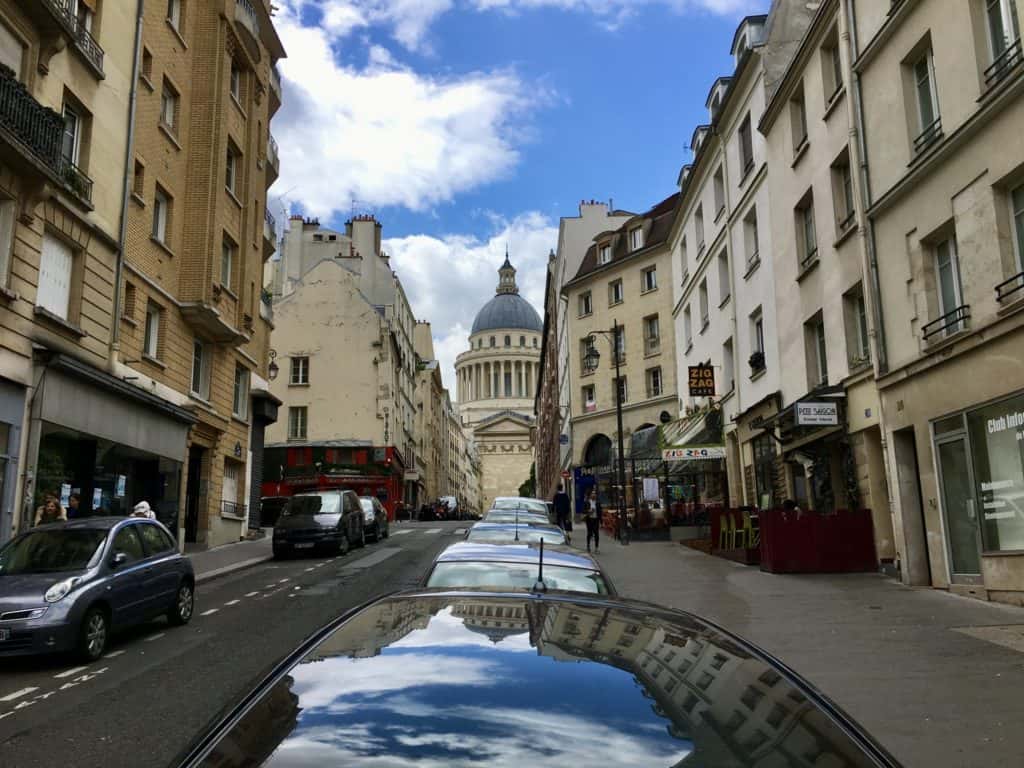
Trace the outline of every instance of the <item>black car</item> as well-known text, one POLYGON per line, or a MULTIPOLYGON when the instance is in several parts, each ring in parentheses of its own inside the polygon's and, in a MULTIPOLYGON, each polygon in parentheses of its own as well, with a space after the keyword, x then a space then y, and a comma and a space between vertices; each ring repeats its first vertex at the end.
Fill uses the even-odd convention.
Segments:
POLYGON ((845 768, 896 766, 895 760, 833 704, 785 666, 748 643, 692 615, 625 600, 571 595, 487 593, 403 594, 388 597, 346 615, 314 635, 181 757, 180 766, 211 768, 329 766, 600 766, 729 767, 835 766, 845 768))
POLYGON ((324 490, 292 496, 284 507, 274 527, 272 546, 274 557, 279 558, 302 552, 324 551, 332 553, 347 553, 352 546, 364 546, 366 542, 363 511, 358 496, 351 490, 324 490))
POLYGON ((97 517, 39 526, 18 535, 0 550, 0 657, 76 650, 88 662, 101 657, 112 632, 165 615, 172 624, 186 624, 193 616, 195 578, 190 560, 182 555, 169 531, 156 520, 118 517, 97 517))
POLYGON ((377 497, 359 497, 364 516, 363 522, 369 536, 376 542, 389 537, 389 521, 387 511, 377 497))

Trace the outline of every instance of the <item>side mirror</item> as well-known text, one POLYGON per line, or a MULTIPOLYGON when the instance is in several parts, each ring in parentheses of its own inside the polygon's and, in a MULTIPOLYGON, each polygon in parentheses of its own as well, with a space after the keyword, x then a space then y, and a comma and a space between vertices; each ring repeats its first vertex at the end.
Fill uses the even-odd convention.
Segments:
POLYGON ((124 565, 128 561, 127 555, 123 552, 116 552, 109 562, 112 568, 116 569, 124 565))

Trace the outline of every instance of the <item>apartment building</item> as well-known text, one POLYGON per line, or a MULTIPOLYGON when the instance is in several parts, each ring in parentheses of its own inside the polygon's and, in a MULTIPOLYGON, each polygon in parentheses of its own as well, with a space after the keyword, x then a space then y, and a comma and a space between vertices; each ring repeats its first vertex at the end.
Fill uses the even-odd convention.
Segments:
POLYGON ((577 345, 568 363, 571 398, 572 466, 595 477, 603 505, 614 506, 614 458, 618 452, 617 401, 622 404, 623 447, 630 452, 632 433, 658 425, 667 413, 670 419, 677 415, 675 334, 671 320, 672 304, 670 251, 667 239, 676 215, 679 194, 673 194, 642 214, 631 217, 616 229, 597 233, 589 245, 577 271, 562 290, 567 300, 567 335, 577 345), (598 352, 599 362, 595 369, 587 357, 592 348, 598 352))
POLYGON ((440 367, 434 353, 431 325, 426 322, 417 322, 414 331, 414 349, 417 357, 416 416, 417 464, 419 494, 417 499, 418 503, 429 503, 441 496, 444 443, 442 413, 442 401, 444 389, 440 367))
POLYGON ((559 368, 557 335, 558 313, 561 297, 557 294, 556 277, 557 257, 552 250, 545 268, 544 314, 541 335, 541 354, 538 372, 538 381, 534 397, 535 427, 531 435, 534 448, 534 458, 536 477, 536 490, 538 497, 546 499, 552 498, 559 484, 564 483, 561 476, 563 470, 560 459, 562 448, 562 425, 559 386, 559 368))
POLYGON ((1018 604, 1024 603, 1024 454, 1021 450, 1024 419, 1024 140, 1024 58, 1021 53, 1019 0, 976 0, 951 4, 942 0, 906 0, 890 4, 857 4, 855 22, 848 30, 853 52, 852 69, 859 86, 869 179, 867 216, 871 232, 869 274, 878 291, 877 372, 894 515, 895 544, 905 581, 1018 604))

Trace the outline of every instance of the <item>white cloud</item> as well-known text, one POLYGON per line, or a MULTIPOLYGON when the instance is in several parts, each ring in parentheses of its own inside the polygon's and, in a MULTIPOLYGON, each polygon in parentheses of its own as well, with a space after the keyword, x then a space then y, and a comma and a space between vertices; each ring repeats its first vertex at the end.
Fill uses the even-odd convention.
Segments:
MULTIPOLYGON (((281 177, 274 190, 299 203, 306 213, 326 218, 337 212, 346 213, 353 198, 366 207, 397 205, 418 211, 452 200, 456 195, 507 175, 519 160, 516 142, 524 137, 521 124, 548 99, 542 90, 527 88, 513 70, 479 72, 445 78, 419 74, 399 65, 385 47, 371 46, 365 69, 340 63, 335 55, 345 36, 368 21, 362 3, 330 1, 317 5, 324 13, 323 27, 303 26, 306 6, 283 4, 274 21, 289 55, 280 64, 285 83, 284 106, 273 124, 281 155, 281 177)), ((388 4, 402 29, 413 23, 406 11, 420 2, 391 0, 388 4)), ((439 8, 448 4, 432 0, 426 4, 439 8)))
POLYGON ((417 318, 431 321, 434 334, 435 354, 441 364, 443 381, 456 399, 454 361, 458 354, 468 349, 468 337, 475 314, 494 294, 498 279, 497 271, 504 259, 506 244, 513 264, 516 268, 520 293, 542 314, 545 271, 549 251, 557 245, 558 225, 539 212, 526 212, 508 221, 495 216, 493 234, 485 239, 461 234, 454 234, 437 237, 424 235, 385 239, 384 248, 392 257, 392 264, 401 280, 417 318))

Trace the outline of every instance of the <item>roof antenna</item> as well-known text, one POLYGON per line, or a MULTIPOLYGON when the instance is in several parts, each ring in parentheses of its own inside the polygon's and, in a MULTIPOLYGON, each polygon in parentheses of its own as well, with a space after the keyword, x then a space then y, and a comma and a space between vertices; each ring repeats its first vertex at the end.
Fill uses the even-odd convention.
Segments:
POLYGON ((514 539, 517 543, 519 541, 518 528, 518 513, 519 509, 518 504, 515 509, 515 535, 514 539))
POLYGON ((539 550, 538 577, 533 589, 535 591, 546 592, 547 588, 543 580, 544 540, 542 536, 539 540, 539 550))

